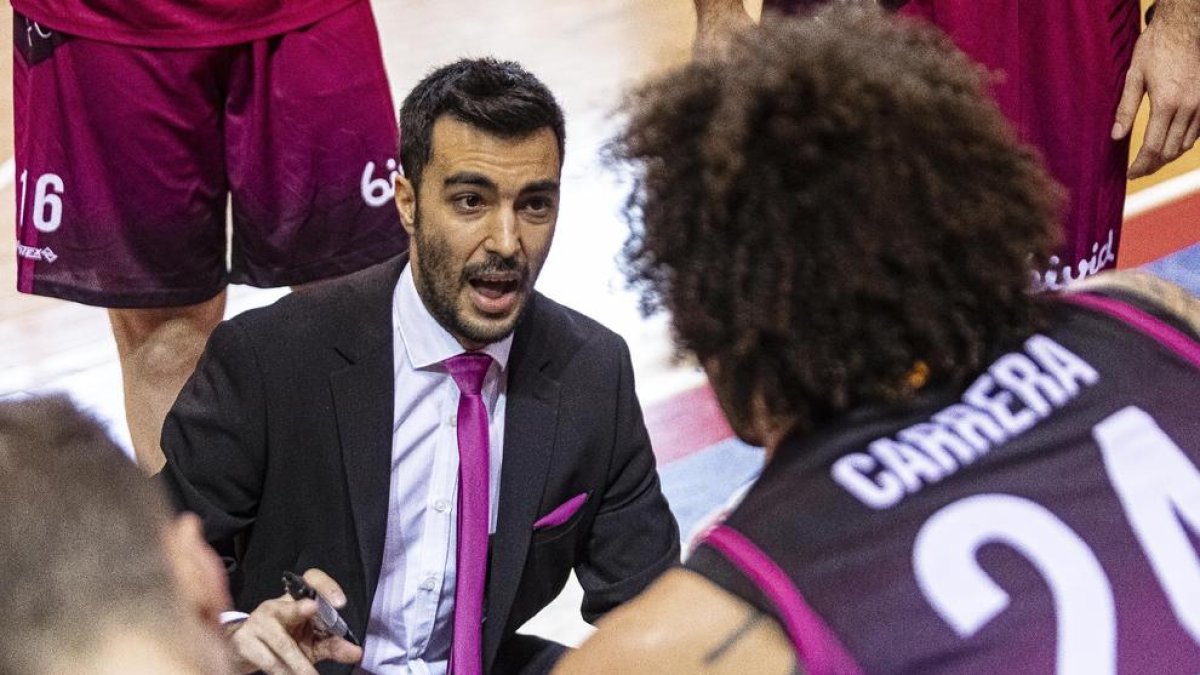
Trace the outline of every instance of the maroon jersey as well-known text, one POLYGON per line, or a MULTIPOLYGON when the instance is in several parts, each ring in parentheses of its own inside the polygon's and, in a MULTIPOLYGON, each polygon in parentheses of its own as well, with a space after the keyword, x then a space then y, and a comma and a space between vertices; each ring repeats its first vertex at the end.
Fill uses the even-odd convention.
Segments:
MULTIPOLYGON (((1038 148, 1050 172, 1067 190, 1067 207, 1063 217, 1064 244, 1037 278, 1040 285, 1053 289, 1116 265, 1125 198, 1129 140, 1111 141, 1110 134, 1140 26, 1139 0, 880 0, 884 6, 903 7, 902 13, 925 20, 942 29, 963 52, 995 74, 991 88, 995 100, 1022 140, 1038 148)), ((764 0, 764 9, 793 13, 824 4, 829 0, 764 0)))
POLYGON ((962 50, 997 75, 991 89, 1000 108, 1015 127, 1021 139, 1039 149, 1052 175, 1067 189, 1063 246, 1039 279, 1044 286, 1054 288, 1116 265, 1126 189, 1129 139, 1111 141, 1110 133, 1140 27, 1139 0, 914 0, 905 7, 905 13, 925 19, 942 28, 962 50))
POLYGON ((146 47, 173 48, 194 48, 233 45, 281 34, 311 24, 360 0, 11 0, 14 9, 38 24, 33 30, 50 29, 99 41, 146 47))
POLYGON ((1195 675, 1200 669, 1200 418, 1200 342, 1185 329, 1125 302, 1082 293, 1055 303, 1050 328, 1016 345, 965 386, 930 393, 906 410, 862 410, 809 436, 784 441, 740 506, 705 539, 688 566, 777 618, 796 646, 798 660, 809 673, 1014 673, 1195 675))

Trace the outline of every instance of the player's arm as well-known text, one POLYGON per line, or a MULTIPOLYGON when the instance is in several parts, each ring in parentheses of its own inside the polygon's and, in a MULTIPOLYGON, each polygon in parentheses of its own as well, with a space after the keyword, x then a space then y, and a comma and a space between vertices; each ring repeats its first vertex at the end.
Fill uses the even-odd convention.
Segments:
POLYGON ((1117 112, 1112 134, 1113 139, 1123 138, 1129 133, 1144 94, 1149 98, 1150 113, 1142 145, 1128 172, 1131 179, 1151 174, 1192 147, 1200 135, 1200 0, 1157 0, 1154 17, 1136 43, 1117 112))
POLYGON ((773 618, 723 590, 701 575, 686 569, 675 569, 666 573, 637 598, 607 615, 598 625, 598 631, 591 639, 560 662, 554 673, 560 675, 591 673, 622 674, 658 673, 662 674, 739 675, 750 673, 761 675, 791 675, 799 673, 792 647, 783 631, 773 618))
POLYGON ((1190 328, 1194 335, 1200 336, 1200 299, 1185 290, 1150 273, 1138 270, 1122 270, 1105 272, 1072 284, 1070 290, 1074 292, 1096 292, 1102 294, 1106 292, 1128 293, 1176 317, 1190 328))

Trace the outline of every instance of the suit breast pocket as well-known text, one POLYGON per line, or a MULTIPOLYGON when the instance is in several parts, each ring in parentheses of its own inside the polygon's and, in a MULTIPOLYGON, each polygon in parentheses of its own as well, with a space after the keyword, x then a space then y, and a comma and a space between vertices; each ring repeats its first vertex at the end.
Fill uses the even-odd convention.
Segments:
POLYGON ((558 506, 551 509, 534 523, 534 530, 532 536, 532 544, 536 546, 562 540, 576 531, 580 523, 591 510, 588 503, 593 492, 589 491, 577 495, 568 499, 558 506))

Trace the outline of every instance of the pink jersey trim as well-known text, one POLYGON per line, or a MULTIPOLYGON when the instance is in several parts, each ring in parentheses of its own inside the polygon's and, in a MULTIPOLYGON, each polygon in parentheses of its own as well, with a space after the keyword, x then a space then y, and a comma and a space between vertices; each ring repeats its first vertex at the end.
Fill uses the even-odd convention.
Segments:
POLYGON ((743 535, 726 525, 720 525, 709 532, 704 542, 722 555, 762 591, 777 609, 779 619, 793 644, 798 661, 809 675, 861 675, 863 671, 845 649, 829 627, 806 602, 784 571, 762 551, 743 535))
POLYGON ((1128 324, 1133 328, 1154 339, 1183 358, 1194 366, 1200 369, 1200 344, 1177 329, 1145 312, 1124 302, 1105 297, 1083 293, 1060 295, 1061 300, 1104 314, 1128 324))

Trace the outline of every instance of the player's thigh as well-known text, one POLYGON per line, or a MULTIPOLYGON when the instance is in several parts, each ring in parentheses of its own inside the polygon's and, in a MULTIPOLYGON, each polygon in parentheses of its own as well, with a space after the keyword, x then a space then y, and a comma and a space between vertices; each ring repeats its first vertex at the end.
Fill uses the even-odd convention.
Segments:
POLYGON ((397 132, 394 111, 369 3, 363 1, 301 29, 254 43, 241 53, 232 75, 226 115, 226 136, 234 216, 233 280, 260 286, 292 285, 338 276, 394 256, 408 246, 392 196, 392 179, 396 170, 397 132))
POLYGON ((193 304, 214 296, 224 285, 224 162, 219 133, 220 50, 146 50, 59 34, 50 28, 27 22, 17 15, 18 39, 14 41, 14 117, 16 129, 16 201, 20 290, 109 307, 150 307, 193 304))

